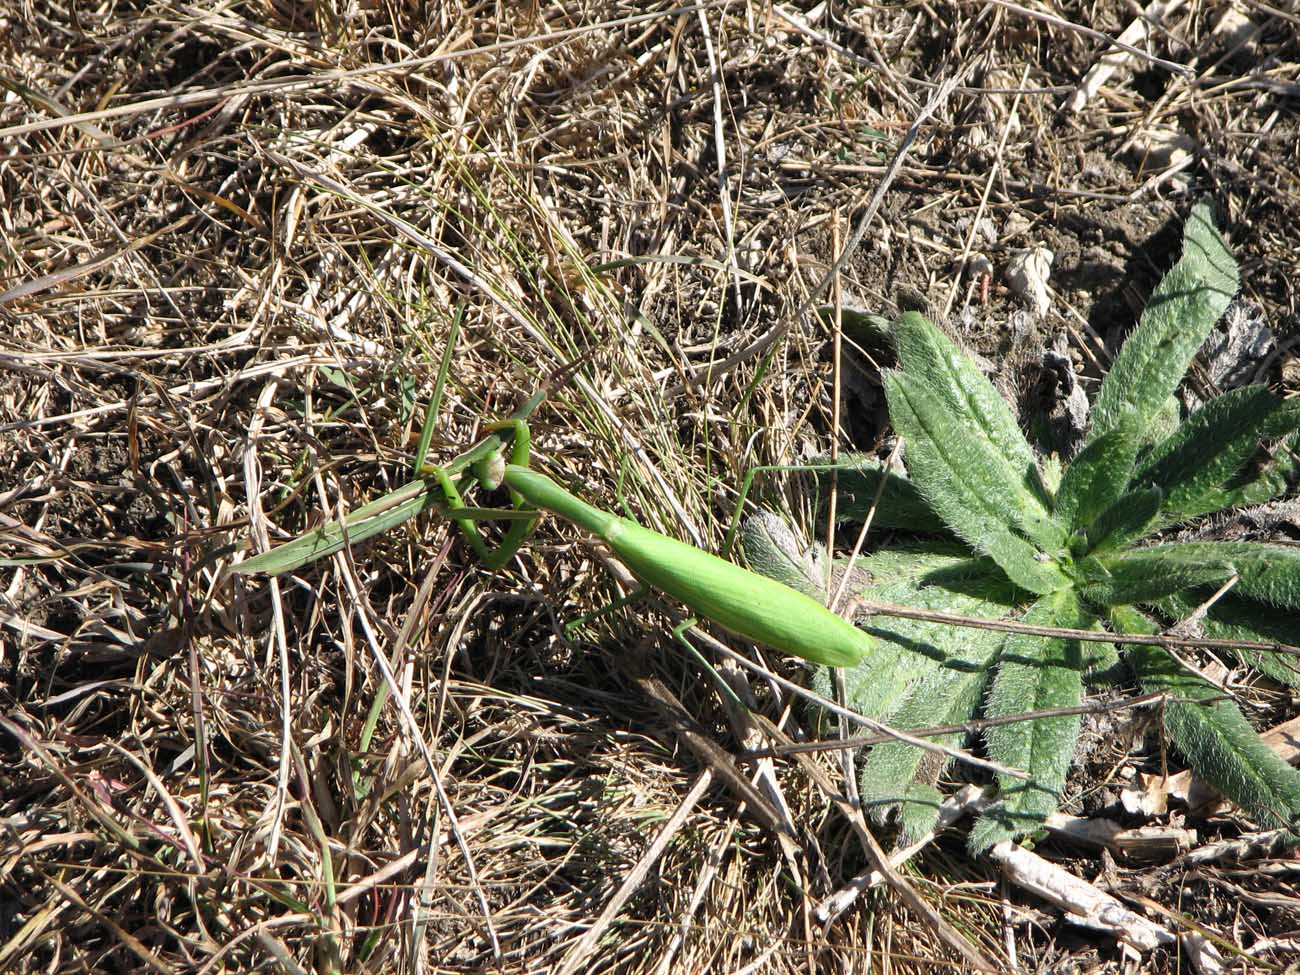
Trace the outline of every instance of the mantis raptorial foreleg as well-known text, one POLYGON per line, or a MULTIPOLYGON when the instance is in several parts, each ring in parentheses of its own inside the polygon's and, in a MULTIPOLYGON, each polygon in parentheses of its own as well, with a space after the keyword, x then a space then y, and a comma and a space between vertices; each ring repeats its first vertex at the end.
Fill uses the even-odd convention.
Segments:
MULTIPOLYGON (((424 465, 423 472, 434 477, 441 487, 447 500, 451 519, 459 526, 478 558, 488 567, 494 570, 502 568, 515 554, 536 525, 537 518, 514 521, 505 536, 495 549, 489 549, 474 525, 475 518, 455 516, 454 512, 467 507, 457 486, 445 469, 432 465, 424 465)), ((521 419, 510 419, 487 425, 486 429, 491 432, 512 430, 511 464, 528 466, 531 440, 527 423, 521 419)), ((492 452, 475 461, 469 469, 470 476, 485 488, 494 489, 500 485, 505 467, 498 452, 492 452)), ((512 504, 516 510, 523 510, 527 502, 517 491, 511 490, 512 504)))

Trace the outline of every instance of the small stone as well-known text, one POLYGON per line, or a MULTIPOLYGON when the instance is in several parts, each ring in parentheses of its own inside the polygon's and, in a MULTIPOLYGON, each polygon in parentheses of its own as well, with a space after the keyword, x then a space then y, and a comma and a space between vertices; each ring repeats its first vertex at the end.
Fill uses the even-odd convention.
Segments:
POLYGON ((1012 256, 1005 273, 1005 278, 1013 291, 1030 301, 1037 315, 1042 318, 1050 310, 1051 302, 1048 292, 1047 284, 1055 254, 1046 247, 1039 246, 1018 252, 1012 256))

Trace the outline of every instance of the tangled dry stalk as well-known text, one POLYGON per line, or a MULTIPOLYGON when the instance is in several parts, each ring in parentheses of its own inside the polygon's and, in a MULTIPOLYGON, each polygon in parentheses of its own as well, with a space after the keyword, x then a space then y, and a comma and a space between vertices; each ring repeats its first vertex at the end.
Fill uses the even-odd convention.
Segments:
MULTIPOLYGON (((872 311, 921 306, 947 314, 1026 397, 1042 348, 1057 335, 1085 377, 1106 366, 1106 342, 1130 324, 1187 195, 1209 190, 1224 204, 1252 304, 1279 337, 1260 376, 1295 386, 1300 59, 1296 14, 1257 2, 1152 3, 1160 25, 1123 35, 1141 53, 1066 105, 1108 47, 1071 23, 1117 38, 1134 18, 1128 4, 876 6, 798 3, 229 3, 122 0, 91 7, 19 1, 0 18, 0 557, 0 971, 805 971, 930 970, 957 957, 949 933, 997 964, 1119 963, 1113 940, 1082 938, 942 841, 896 887, 822 923, 815 905, 872 864, 830 758, 738 763, 735 754, 795 736, 808 717, 778 684, 674 647, 657 606, 605 618, 569 640, 562 624, 620 594, 599 553, 547 528, 503 575, 484 574, 437 519, 423 520, 276 582, 233 580, 231 561, 367 502, 404 482, 427 410, 438 413, 432 450, 441 457, 472 441, 479 425, 549 383, 536 434, 545 463, 671 534, 716 548, 740 477, 752 464, 795 462, 839 442, 883 446, 877 364, 804 313, 822 283, 872 311), (1039 243, 1056 251, 1051 313, 1039 321, 986 270, 1039 243), (378 706, 380 654, 394 669, 408 712, 378 706), (866 230, 835 281, 827 274, 857 225, 866 230)), ((1159 904, 1263 965, 1292 952, 1294 859, 1241 868, 1167 860, 1146 874, 1105 864, 1100 881, 1135 905, 1159 904)), ((1126 769, 1159 770, 1160 746, 1128 726, 1089 760, 1077 806, 1098 806, 1126 769)), ((1295 712, 1276 687, 1247 688, 1270 721, 1295 712)), ((1226 813, 1210 827, 1230 838, 1241 825, 1226 813)), ((1151 971, 1179 963, 1157 949, 1151 971)), ((1097 880, 1090 853, 1074 869, 1097 880)))

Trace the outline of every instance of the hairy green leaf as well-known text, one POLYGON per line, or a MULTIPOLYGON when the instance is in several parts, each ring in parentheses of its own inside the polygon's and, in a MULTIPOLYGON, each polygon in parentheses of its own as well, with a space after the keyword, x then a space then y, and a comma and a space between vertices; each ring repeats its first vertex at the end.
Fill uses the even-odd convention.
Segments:
MULTIPOLYGON (((927 533, 941 533, 947 530, 943 521, 933 510, 922 494, 908 478, 893 472, 886 472, 880 462, 864 454, 845 454, 839 458, 841 467, 833 474, 829 471, 817 471, 819 489, 825 497, 834 483, 838 492, 836 520, 862 522, 876 502, 872 526, 927 533)), ((829 463, 829 457, 813 459, 813 464, 829 463)))
POLYGON ((761 510, 755 515, 745 519, 741 531, 741 548, 750 569, 820 601, 825 601, 825 574, 821 571, 814 553, 805 546, 786 522, 777 515, 761 510))
POLYGON ((1085 536, 1088 551, 1097 555, 1134 542, 1153 531, 1160 511, 1164 495, 1159 487, 1131 492, 1120 498, 1088 527, 1085 536))
MULTIPOLYGON (((1144 690, 1169 694, 1164 707, 1165 730, 1198 775, 1248 811, 1264 828, 1280 828, 1295 824, 1300 816, 1300 775, 1266 746, 1236 705, 1212 685, 1185 670, 1162 648, 1150 646, 1133 646, 1128 656, 1144 690)), ((1155 623, 1135 610, 1122 608, 1112 612, 1112 623, 1121 633, 1148 635, 1159 631, 1155 623)))
POLYGON ((1196 587, 1221 584, 1231 578, 1235 571, 1234 564, 1223 559, 1199 559, 1178 551, 1178 546, 1162 546, 1096 557, 1095 561, 1103 571, 1085 579, 1080 592, 1091 602, 1105 606, 1139 604, 1153 602, 1173 593, 1196 587))
POLYGON ((1219 509, 1222 490, 1257 452, 1262 441, 1290 434, 1300 426, 1300 411, 1259 385, 1235 390, 1208 402, 1148 456, 1136 481, 1161 487, 1166 496, 1162 511, 1162 522, 1169 524, 1219 509))
POLYGON ((901 315, 894 327, 901 371, 918 381, 939 398, 956 421, 956 429, 968 436, 982 440, 1005 465, 1006 490, 1013 488, 1029 496, 1017 502, 1035 505, 1037 518, 1050 522, 1048 496, 1042 484, 1033 452, 1008 405, 968 356, 926 318, 913 312, 901 315))
POLYGON ((907 442, 907 466, 917 486, 954 532, 995 560, 1015 583, 1032 592, 1050 592, 1066 583, 1062 573, 1050 558, 1040 559, 1041 553, 1021 535, 1048 541, 1052 534, 1047 523, 1039 518, 1027 492, 1008 484, 1005 475, 1006 466, 989 447, 987 439, 971 434, 919 380, 895 371, 885 378, 893 424, 907 442))
MULTIPOLYGON (((1014 592, 989 561, 953 554, 952 547, 910 548, 910 558, 900 558, 896 551, 862 560, 858 568, 871 581, 861 596, 873 602, 993 619, 1006 615, 1013 603, 1014 592)), ((876 720, 890 717, 903 704, 911 687, 943 666, 948 659, 961 659, 972 631, 926 622, 878 615, 861 625, 877 639, 878 651, 857 666, 840 670, 849 706, 876 720)), ((829 680, 821 680, 821 688, 829 689, 829 680)))
MULTIPOLYGON (((999 802, 978 821, 970 836, 969 846, 976 854, 994 844, 1039 827, 1045 818, 1056 810, 1075 751, 1080 724, 1078 714, 1029 720, 991 728, 986 735, 989 757, 1001 763, 1027 771, 1033 778, 1028 782, 1005 776, 999 776, 999 802)), ((1079 641, 1013 633, 1004 644, 986 710, 988 717, 1012 716, 1030 711, 1077 706, 1082 698, 1082 655, 1079 641)), ((1069 589, 1042 596, 1023 617, 1025 623, 1068 628, 1089 628, 1095 621, 1069 589)))
POLYGON ((1140 550, 1143 558, 1168 559, 1169 564, 1193 565, 1215 563, 1232 565, 1239 578, 1232 591, 1235 595, 1290 609, 1300 609, 1300 548, 1280 545, 1250 542, 1207 542, 1169 543, 1140 550))
POLYGON ((976 556, 962 543, 947 541, 927 541, 900 545, 881 550, 858 562, 858 567, 870 580, 872 586, 861 593, 864 599, 884 599, 879 590, 886 585, 908 585, 917 590, 932 586, 959 592, 981 600, 1012 605, 1018 593, 995 563, 989 558, 976 556))
POLYGON ((1232 508, 1260 505, 1286 494, 1293 493, 1300 484, 1300 435, 1291 435, 1271 450, 1271 459, 1255 470, 1249 461, 1244 470, 1225 487, 1206 491, 1203 503, 1205 511, 1220 511, 1232 508))
MULTIPOLYGON (((893 322, 887 317, 863 310, 843 307, 839 310, 843 334, 856 344, 869 351, 882 351, 893 352, 895 344, 893 322)), ((835 319, 836 309, 831 305, 818 306, 817 314, 827 327, 833 327, 835 319)))
MULTIPOLYGON (((891 717, 892 726, 903 731, 966 722, 977 712, 992 664, 1007 635, 996 631, 968 630, 954 654, 913 686, 900 708, 891 717)), ((942 756, 900 742, 875 745, 863 766, 860 778, 860 792, 865 807, 880 812, 899 807, 907 838, 912 840, 932 827, 939 808, 930 801, 934 785, 948 763, 942 756)), ((956 733, 932 739, 940 744, 956 747, 965 735, 956 733)))
POLYGON ((1133 422, 1138 430, 1145 429, 1177 387, 1197 351, 1239 288, 1237 265, 1215 224, 1211 204, 1201 203, 1194 206, 1185 226, 1182 257, 1155 288, 1137 328, 1124 344, 1102 385, 1092 411, 1091 440, 1117 429, 1124 421, 1133 422))
POLYGON ((1138 438, 1135 428, 1130 424, 1124 424, 1116 429, 1095 439, 1081 450, 1065 471, 1055 500, 1055 513, 1062 526, 1071 531, 1085 528, 1123 496, 1137 454, 1138 438))
MULTIPOLYGON (((1215 602, 1200 620, 1201 628, 1207 638, 1294 645, 1300 638, 1294 612, 1239 598, 1228 594, 1215 602)), ((1257 650, 1239 650, 1234 652, 1243 663, 1257 669, 1278 682, 1300 687, 1300 656, 1288 653, 1257 650)), ((1196 610, 1211 593, 1207 590, 1203 592, 1170 596, 1156 604, 1161 613, 1173 622, 1184 620, 1196 610)))

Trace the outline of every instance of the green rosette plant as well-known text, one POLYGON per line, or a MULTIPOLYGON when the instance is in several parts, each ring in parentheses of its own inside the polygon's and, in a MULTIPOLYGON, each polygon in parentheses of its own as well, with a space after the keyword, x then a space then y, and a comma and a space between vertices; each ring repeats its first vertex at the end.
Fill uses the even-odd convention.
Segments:
MULTIPOLYGON (((1204 404, 1179 424, 1176 390, 1192 360, 1238 290, 1238 270, 1207 204, 1199 204, 1185 225, 1182 257, 1163 279, 1098 390, 1085 443, 1062 473, 1058 463, 1039 462, 1009 406, 966 354, 920 314, 904 314, 892 328, 898 366, 884 380, 892 424, 904 443, 906 476, 861 459, 837 475, 841 511, 859 518, 876 501, 873 525, 908 530, 930 540, 881 551, 859 562, 861 598, 871 602, 1056 628, 1139 636, 1163 633, 1232 582, 1198 622, 1206 638, 1294 645, 1300 635, 1291 615, 1300 609, 1300 548, 1253 542, 1179 540, 1209 515, 1273 500, 1290 492, 1300 471, 1296 456, 1300 409, 1259 385, 1236 389, 1204 404)), ((905 730, 1077 707, 1088 689, 1134 680, 1144 691, 1164 693, 1163 731, 1196 772, 1269 829, 1291 825, 1300 813, 1300 775, 1265 746, 1236 703, 1161 646, 1087 641, 873 616, 868 627, 879 639, 879 651, 842 673, 848 704, 862 713, 905 730)), ((1075 713, 991 726, 983 735, 988 758, 1030 774, 1029 781, 1001 776, 996 804, 976 822, 969 840, 973 852, 1035 830, 1057 809, 1078 744, 1081 718, 1075 713)), ((874 746, 860 768, 862 801, 879 815, 895 811, 910 838, 932 827, 939 807, 943 757, 898 742, 874 746)), ((743 540, 751 565, 809 591, 821 589, 815 573, 775 551, 766 522, 750 521, 743 540)), ((1289 686, 1300 685, 1300 658, 1256 649, 1237 652, 1242 662, 1289 686)), ((957 747, 962 734, 936 739, 957 747)))

